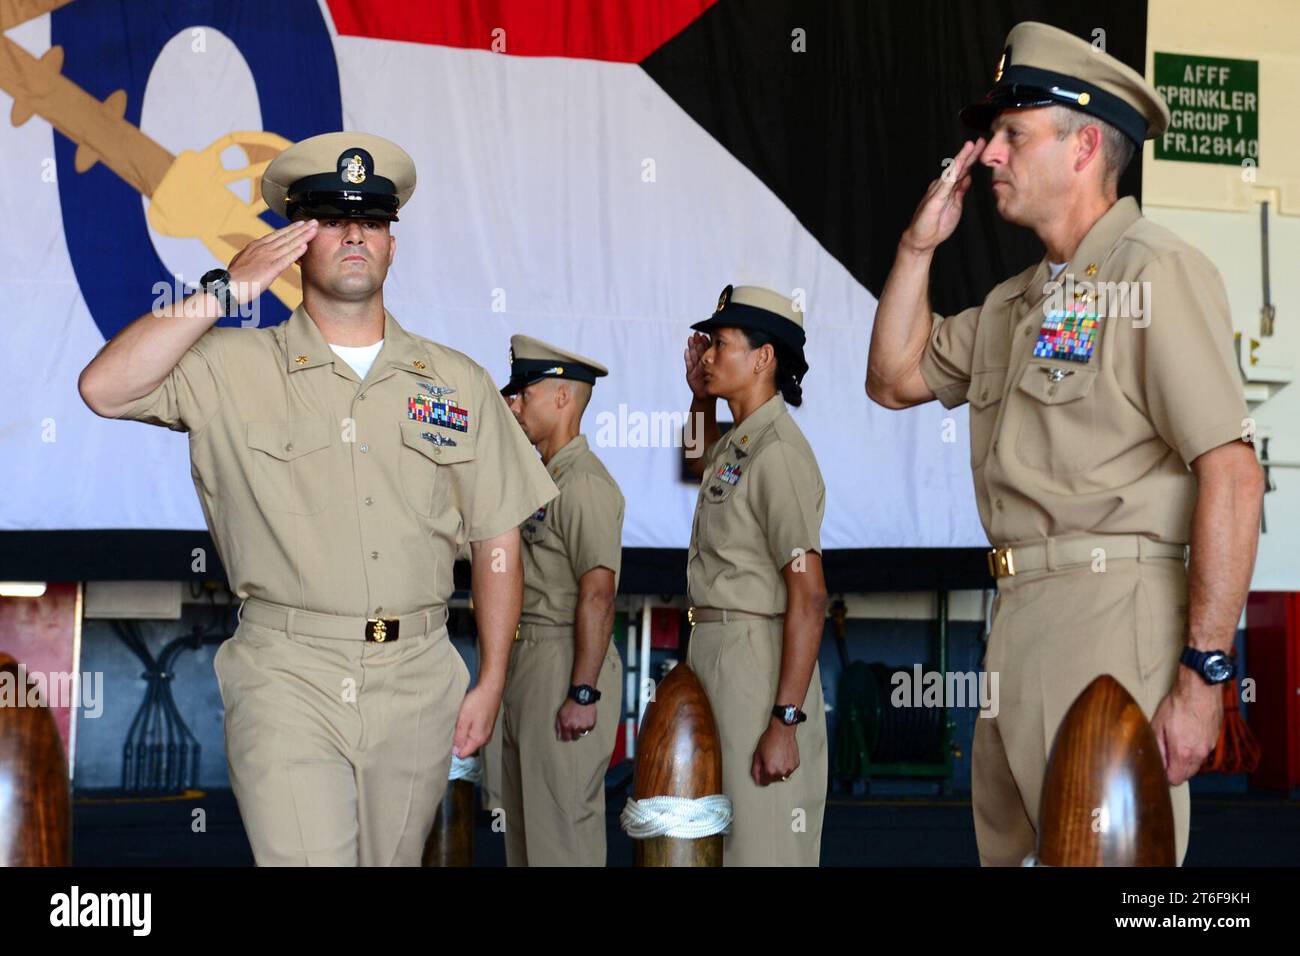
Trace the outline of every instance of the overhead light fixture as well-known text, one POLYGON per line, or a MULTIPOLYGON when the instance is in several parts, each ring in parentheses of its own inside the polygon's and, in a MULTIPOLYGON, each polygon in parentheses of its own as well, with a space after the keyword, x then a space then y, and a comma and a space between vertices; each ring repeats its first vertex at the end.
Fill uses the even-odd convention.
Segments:
POLYGON ((44 596, 47 586, 45 582, 0 582, 0 597, 21 597, 34 598, 44 596))

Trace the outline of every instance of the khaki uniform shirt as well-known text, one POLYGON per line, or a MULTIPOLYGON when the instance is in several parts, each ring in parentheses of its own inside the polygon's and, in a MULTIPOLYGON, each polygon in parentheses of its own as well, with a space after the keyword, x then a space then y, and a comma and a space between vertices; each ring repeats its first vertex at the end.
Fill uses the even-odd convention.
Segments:
POLYGON ((1144 534, 1175 545, 1189 542, 1196 481, 1188 466, 1200 454, 1243 437, 1246 411, 1225 290, 1217 270, 1205 256, 1167 230, 1142 217, 1133 198, 1118 201, 1090 230, 1052 288, 1046 261, 995 287, 982 305, 935 322, 920 368, 923 379, 946 408, 970 402, 971 463, 980 518, 991 542, 999 547, 1067 534, 1144 534), (1118 290, 1129 292, 1127 311, 1118 290))
POLYGON ((553 456, 546 469, 560 494, 526 519, 521 527, 524 573, 523 623, 574 626, 580 578, 593 568, 604 567, 612 570, 617 584, 621 563, 621 535, 624 516, 624 499, 618 487, 596 455, 590 451, 585 436, 577 435, 553 456))
POLYGON ((803 554, 820 550, 820 530, 825 510, 825 486, 811 447, 789 413, 779 392, 716 442, 704 454, 704 477, 697 502, 688 556, 688 591, 693 605, 773 615, 786 612, 786 590, 781 569, 803 554))
POLYGON ((196 342, 162 383, 118 416, 189 432, 193 482, 234 593, 318 612, 354 616, 395 616, 446 603, 453 589, 452 565, 463 543, 490 538, 510 529, 556 494, 555 488, 486 371, 461 353, 407 332, 385 310, 384 343, 364 382, 331 348, 301 306, 286 323, 265 329, 214 327, 196 342))

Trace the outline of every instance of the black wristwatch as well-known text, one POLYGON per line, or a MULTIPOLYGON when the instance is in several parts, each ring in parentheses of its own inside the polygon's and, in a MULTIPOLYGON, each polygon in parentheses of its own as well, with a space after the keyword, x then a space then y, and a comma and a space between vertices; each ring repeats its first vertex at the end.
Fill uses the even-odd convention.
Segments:
POLYGON ((1211 685, 1222 684, 1236 675, 1236 662, 1234 657, 1221 651, 1199 651, 1187 646, 1180 658, 1180 663, 1198 673, 1206 683, 1211 685))
POLYGON ((600 692, 594 687, 590 685, 584 684, 571 686, 568 693, 568 697, 581 705, 588 705, 593 704, 600 700, 601 696, 600 692))
POLYGON ((230 274, 228 270, 217 268, 209 271, 202 276, 199 283, 200 288, 205 292, 213 295, 218 301, 222 316, 228 317, 232 314, 233 296, 230 286, 230 274))
POLYGON ((772 716, 779 718, 785 726, 794 726, 807 720, 807 714, 802 711, 793 704, 782 705, 778 704, 772 708, 772 716))

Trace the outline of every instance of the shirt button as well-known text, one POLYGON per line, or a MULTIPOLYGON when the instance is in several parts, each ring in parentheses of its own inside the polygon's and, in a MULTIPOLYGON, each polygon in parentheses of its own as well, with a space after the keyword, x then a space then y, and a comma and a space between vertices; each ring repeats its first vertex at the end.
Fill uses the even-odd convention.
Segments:
POLYGON ((1054 385, 1050 385, 1046 392, 1050 395, 1055 395, 1057 392, 1057 387, 1054 385))
POLYGON ((1026 326, 1024 330, 1024 335, 1029 336, 1032 331, 1032 327, 1026 326))
POLYGON ((981 401, 987 401, 989 392, 986 390, 981 391, 981 401))
POLYGON ((1003 499, 999 498, 995 500, 995 507, 998 511, 1003 509, 1003 499))
POLYGON ((292 442, 290 442, 285 444, 284 449, 287 452, 292 452, 294 446, 292 442))
POLYGON ((359 447, 359 451, 362 453, 368 453, 368 443, 362 443, 359 447))
POLYGON ((373 505, 373 497, 367 496, 364 500, 364 504, 368 506, 373 505))
POLYGON ((363 401, 366 399, 366 395, 364 393, 360 395, 359 394, 358 399, 359 401, 363 401))
POLYGON ((369 556, 373 559, 378 559, 379 555, 379 551, 371 551, 369 556))

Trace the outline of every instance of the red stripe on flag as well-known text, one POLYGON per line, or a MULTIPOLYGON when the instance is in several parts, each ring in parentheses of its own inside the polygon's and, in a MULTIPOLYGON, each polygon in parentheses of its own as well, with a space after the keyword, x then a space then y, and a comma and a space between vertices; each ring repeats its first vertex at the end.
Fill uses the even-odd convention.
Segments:
POLYGON ((570 0, 466 0, 454 3, 443 0, 327 0, 338 34, 344 35, 485 50, 523 56, 554 56, 634 63, 640 62, 705 12, 717 0, 570 0))

